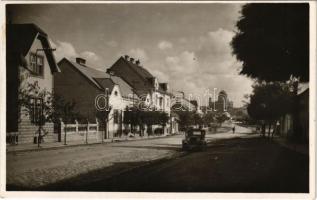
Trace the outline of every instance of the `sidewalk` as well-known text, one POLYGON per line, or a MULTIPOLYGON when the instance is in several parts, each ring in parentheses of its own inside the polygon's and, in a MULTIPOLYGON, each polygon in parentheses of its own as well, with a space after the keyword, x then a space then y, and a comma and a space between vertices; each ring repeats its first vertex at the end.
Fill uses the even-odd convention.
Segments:
POLYGON ((282 146, 297 152, 307 155, 309 155, 309 144, 298 144, 290 142, 285 138, 277 136, 275 136, 273 140, 275 142, 281 145, 282 146))
MULTIPOLYGON (((88 143, 84 143, 86 142, 81 140, 73 141, 69 141, 65 146, 63 142, 53 142, 41 143, 39 148, 37 144, 30 143, 24 144, 19 144, 15 145, 7 144, 6 148, 6 152, 8 153, 13 152, 36 151, 47 150, 51 149, 64 148, 78 146, 91 145, 110 144, 108 143, 121 142, 130 141, 143 140, 159 138, 171 136, 173 135, 160 135, 158 136, 148 136, 142 137, 138 136, 132 137, 123 137, 110 139, 106 139, 102 142, 99 140, 92 141, 88 141, 88 143)), ((179 134, 181 133, 176 133, 179 134)), ((172 134, 175 135, 177 134, 172 134)))

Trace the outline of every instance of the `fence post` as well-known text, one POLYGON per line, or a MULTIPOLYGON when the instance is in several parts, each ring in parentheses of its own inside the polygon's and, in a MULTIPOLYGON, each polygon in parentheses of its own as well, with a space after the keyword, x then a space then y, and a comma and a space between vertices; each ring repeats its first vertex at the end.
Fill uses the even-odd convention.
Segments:
POLYGON ((61 127, 63 127, 64 131, 64 145, 67 145, 66 140, 66 139, 67 135, 66 137, 67 133, 66 132, 67 124, 64 124, 62 121, 61 127))
POLYGON ((76 128, 76 134, 79 134, 79 126, 78 128, 79 125, 77 120, 75 120, 76 128))
POLYGON ((89 126, 89 122, 87 118, 87 123, 86 136, 86 144, 88 144, 88 140, 89 126))
POLYGON ((96 138, 98 142, 99 128, 99 123, 97 117, 96 120, 96 138))
POLYGON ((64 121, 63 123, 62 118, 59 118, 60 124, 60 126, 58 132, 58 142, 62 142, 62 135, 64 128, 64 121))

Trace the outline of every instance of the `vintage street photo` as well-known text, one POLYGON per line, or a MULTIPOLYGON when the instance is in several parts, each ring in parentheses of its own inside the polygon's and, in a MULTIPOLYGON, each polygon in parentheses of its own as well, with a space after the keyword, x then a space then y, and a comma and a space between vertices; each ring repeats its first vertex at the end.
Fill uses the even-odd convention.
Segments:
POLYGON ((309 150, 312 143, 310 135, 310 90, 310 20, 311 2, 289 3, 263 3, 241 2, 223 3, 138 2, 110 3, 105 2, 82 4, 74 2, 25 4, 21 2, 13 3, 7 2, 5 6, 6 68, 6 191, 88 192, 150 192, 233 193, 279 193, 308 194, 313 192, 310 186, 310 164, 313 154, 309 150))

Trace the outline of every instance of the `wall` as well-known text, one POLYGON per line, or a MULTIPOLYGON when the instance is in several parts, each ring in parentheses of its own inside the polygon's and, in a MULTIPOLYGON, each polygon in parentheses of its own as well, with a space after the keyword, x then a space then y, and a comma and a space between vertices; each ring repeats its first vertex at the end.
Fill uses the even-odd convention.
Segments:
POLYGON ((64 58, 59 64, 61 72, 55 76, 54 89, 55 87, 55 94, 63 97, 66 101, 70 102, 74 102, 76 103, 75 107, 75 111, 79 112, 84 118, 88 118, 90 122, 94 122, 96 118, 96 113, 97 111, 95 107, 95 100, 96 96, 100 94, 105 94, 102 90, 97 88, 96 86, 85 77, 67 61, 64 58))
MULTIPOLYGON (((24 67, 19 67, 19 77, 23 76, 26 79, 22 81, 20 87, 25 87, 28 83, 32 84, 36 81, 41 90, 45 90, 51 93, 53 92, 53 86, 54 78, 44 52, 40 51, 42 52, 38 52, 38 55, 42 55, 44 58, 44 66, 43 77, 38 77, 31 75, 24 67)), ((30 117, 28 113, 22 110, 20 111, 20 120, 18 124, 19 139, 19 143, 33 143, 34 137, 38 135, 37 130, 38 132, 38 127, 30 122, 30 117)), ((48 142, 49 141, 55 141, 53 134, 54 130, 53 129, 53 123, 46 123, 43 128, 49 133, 44 137, 44 141, 48 142)), ((44 48, 41 43, 40 40, 36 39, 35 40, 25 58, 29 67, 30 56, 31 52, 35 53, 36 49, 44 48)))

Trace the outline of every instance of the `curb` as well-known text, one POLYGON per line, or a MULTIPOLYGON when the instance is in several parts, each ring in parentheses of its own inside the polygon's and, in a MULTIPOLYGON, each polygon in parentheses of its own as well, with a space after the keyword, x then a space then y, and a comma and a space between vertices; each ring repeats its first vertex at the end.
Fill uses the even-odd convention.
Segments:
POLYGON ((8 151, 8 149, 6 149, 6 153, 9 154, 21 153, 28 152, 42 151, 49 150, 61 149, 73 147, 83 146, 102 145, 106 145, 123 142, 130 142, 137 141, 150 140, 162 138, 165 138, 177 135, 181 135, 179 134, 175 134, 171 135, 161 136, 156 137, 146 138, 133 139, 129 140, 119 140, 115 141, 115 140, 104 142, 93 143, 89 143, 85 144, 86 143, 78 144, 72 144, 59 146, 45 147, 36 148, 30 149, 23 149, 8 151))

